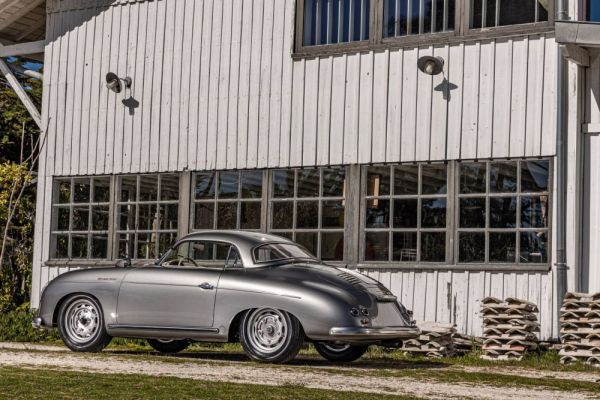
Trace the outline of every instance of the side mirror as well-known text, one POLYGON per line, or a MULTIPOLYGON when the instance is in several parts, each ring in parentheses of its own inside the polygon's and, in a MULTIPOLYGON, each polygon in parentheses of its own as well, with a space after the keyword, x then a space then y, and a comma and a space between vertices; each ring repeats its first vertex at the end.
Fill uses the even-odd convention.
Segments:
POLYGON ((116 266, 120 268, 127 268, 132 266, 132 263, 131 258, 127 257, 127 258, 119 260, 117 262, 116 266))

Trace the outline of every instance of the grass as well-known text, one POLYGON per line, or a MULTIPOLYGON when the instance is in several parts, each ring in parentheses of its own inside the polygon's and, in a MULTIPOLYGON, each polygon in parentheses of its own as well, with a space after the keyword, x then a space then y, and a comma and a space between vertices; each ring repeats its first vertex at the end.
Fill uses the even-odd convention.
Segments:
POLYGON ((39 369, 34 370, 10 367, 0 367, 0 398, 36 400, 37 399, 76 399, 85 398, 90 400, 97 399, 184 399, 279 400, 289 399, 346 400, 355 400, 372 398, 385 399, 413 399, 414 397, 383 395, 371 395, 363 393, 340 392, 305 388, 297 385, 290 385, 274 387, 268 386, 209 382, 167 377, 157 377, 138 375, 104 374, 96 374, 81 372, 52 371, 39 369))

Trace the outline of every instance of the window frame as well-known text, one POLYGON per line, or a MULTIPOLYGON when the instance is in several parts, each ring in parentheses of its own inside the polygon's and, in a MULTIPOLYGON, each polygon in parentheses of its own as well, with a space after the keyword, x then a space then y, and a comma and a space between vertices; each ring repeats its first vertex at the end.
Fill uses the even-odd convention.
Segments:
POLYGON ((292 54, 292 58, 297 59, 345 54, 355 52, 360 52, 402 48, 418 45, 425 45, 448 44, 465 40, 484 39, 526 34, 553 32, 555 16, 554 1, 549 2, 548 21, 483 28, 471 28, 471 16, 472 0, 456 0, 454 29, 450 31, 433 33, 426 33, 396 37, 383 37, 383 30, 384 0, 371 0, 369 24, 369 40, 321 45, 305 46, 303 42, 304 34, 304 10, 305 0, 297 0, 294 19, 294 42, 292 54))

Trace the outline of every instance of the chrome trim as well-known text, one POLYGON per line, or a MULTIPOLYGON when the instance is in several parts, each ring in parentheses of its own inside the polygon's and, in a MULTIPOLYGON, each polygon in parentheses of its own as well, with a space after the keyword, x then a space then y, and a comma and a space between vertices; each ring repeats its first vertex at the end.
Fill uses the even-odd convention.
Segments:
POLYGON ((33 318, 31 323, 33 328, 36 329, 41 329, 43 324, 43 321, 41 317, 36 317, 34 318, 33 318))
POLYGON ((383 339, 407 339, 419 336, 421 332, 416 326, 407 326, 405 327, 384 327, 380 328, 362 327, 335 327, 331 328, 329 334, 337 339, 376 339, 374 340, 383 339))
POLYGON ((203 332, 218 333, 220 329, 214 328, 178 327, 157 326, 133 325, 122 325, 115 324, 111 325, 107 325, 109 329, 121 329, 144 330, 169 331, 175 331, 198 332, 203 332))

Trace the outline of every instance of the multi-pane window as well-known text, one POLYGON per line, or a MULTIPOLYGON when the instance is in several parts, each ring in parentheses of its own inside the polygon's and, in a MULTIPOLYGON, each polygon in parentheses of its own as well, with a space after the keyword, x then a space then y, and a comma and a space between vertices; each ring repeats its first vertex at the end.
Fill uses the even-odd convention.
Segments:
POLYGON ((303 31, 304 35, 303 42, 304 46, 325 45, 339 43, 369 40, 370 8, 370 0, 304 0, 304 27, 303 31))
POLYGON ((192 230, 220 229, 260 230, 262 218, 263 178, 263 171, 224 171, 220 172, 206 172, 194 174, 193 195, 193 207, 192 230))
POLYGON ((271 172, 270 216, 269 231, 276 234, 290 238, 301 244, 318 257, 324 260, 343 260, 344 250, 344 245, 346 178, 346 168, 313 168, 315 169, 277 170, 271 172))
POLYGON ((400 37, 408 35, 415 35, 450 31, 454 30, 455 8, 455 0, 384 0, 383 19, 383 37, 400 37))
POLYGON ((536 160, 534 161, 501 161, 460 163, 460 167, 458 188, 457 245, 459 263, 548 263, 549 208, 549 160, 536 160))
POLYGON ((110 177, 98 177, 88 178, 68 178, 56 180, 54 186, 54 191, 52 245, 52 258, 61 259, 102 259, 107 258, 110 205, 110 177))
POLYGON ((600 2, 597 0, 587 0, 586 9, 587 7, 587 20, 596 22, 600 22, 600 2))
POLYGON ((471 21, 470 27, 476 29, 512 25, 542 22, 548 21, 551 0, 472 0, 471 21))
POLYGON ((383 262, 387 261, 402 262, 445 262, 448 219, 447 204, 448 184, 448 169, 446 164, 423 164, 415 165, 380 166, 366 167, 362 176, 366 183, 364 203, 364 235, 362 258, 365 262, 376 261, 383 262))
POLYGON ((118 256, 140 259, 155 259, 172 245, 176 240, 178 229, 179 195, 179 174, 174 174, 135 175, 118 177, 117 226, 118 256))

